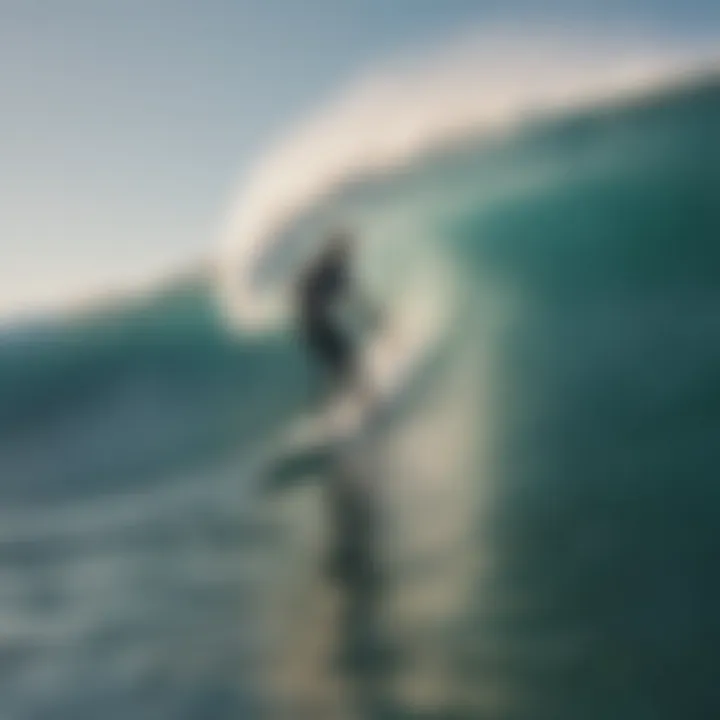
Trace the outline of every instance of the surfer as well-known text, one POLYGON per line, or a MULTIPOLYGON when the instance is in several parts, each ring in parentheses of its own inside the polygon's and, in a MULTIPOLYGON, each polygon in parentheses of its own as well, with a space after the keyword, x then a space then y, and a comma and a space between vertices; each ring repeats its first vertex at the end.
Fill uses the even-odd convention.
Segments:
MULTIPOLYGON (((328 235, 321 250, 300 276, 298 285, 299 327, 302 341, 322 373, 326 392, 332 395, 348 392, 358 396, 363 411, 369 410, 377 398, 368 370, 361 361, 367 330, 377 328, 380 318, 375 304, 369 302, 353 280, 354 239, 348 231, 340 230, 328 235)), ((360 609, 370 604, 367 594, 374 585, 373 518, 368 467, 345 454, 335 452, 339 446, 331 445, 331 463, 327 470, 334 481, 327 486, 330 522, 333 529, 326 566, 328 575, 343 584, 356 597, 363 596, 353 605, 360 609)))
POLYGON ((318 363, 329 382, 332 391, 337 391, 344 387, 361 391, 367 400, 369 388, 360 366, 360 340, 347 325, 347 310, 356 311, 358 293, 353 288, 350 269, 353 253, 353 239, 347 231, 336 231, 330 234, 322 251, 301 277, 298 292, 301 336, 311 355, 318 363), (351 303, 356 307, 348 308, 351 303))

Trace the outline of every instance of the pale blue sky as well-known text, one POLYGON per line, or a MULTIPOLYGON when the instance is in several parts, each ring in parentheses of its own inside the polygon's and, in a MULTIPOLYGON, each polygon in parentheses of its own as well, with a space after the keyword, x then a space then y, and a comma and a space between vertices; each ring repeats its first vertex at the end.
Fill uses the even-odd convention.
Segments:
POLYGON ((108 285, 109 280, 200 255, 212 248, 223 211, 242 171, 274 138, 356 75, 407 48, 441 40, 460 29, 494 19, 514 18, 523 23, 531 18, 631 21, 644 32, 701 40, 719 34, 720 4, 713 0, 625 0, 562 2, 449 0, 0 0, 0 315, 108 285))

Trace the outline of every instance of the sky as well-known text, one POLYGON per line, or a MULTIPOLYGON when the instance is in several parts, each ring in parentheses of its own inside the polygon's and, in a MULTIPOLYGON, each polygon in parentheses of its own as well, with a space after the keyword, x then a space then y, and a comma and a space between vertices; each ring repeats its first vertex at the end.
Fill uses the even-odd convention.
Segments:
POLYGON ((470 27, 507 20, 529 27, 535 22, 631 25, 635 32, 699 43, 720 35, 720 4, 713 0, 538 1, 430 0, 93 0, 0 0, 0 318, 31 313, 192 261, 213 251, 228 204, 245 174, 278 138, 353 80, 407 50, 439 43, 470 27))

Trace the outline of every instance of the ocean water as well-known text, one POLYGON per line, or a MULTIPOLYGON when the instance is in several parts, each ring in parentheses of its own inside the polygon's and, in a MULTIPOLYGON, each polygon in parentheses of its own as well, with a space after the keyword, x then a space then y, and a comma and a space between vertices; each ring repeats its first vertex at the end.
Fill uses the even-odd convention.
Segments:
POLYGON ((0 718, 15 719, 436 718, 639 720, 718 717, 720 506, 720 82, 712 76, 527 123, 498 139, 470 138, 436 148, 396 171, 344 186, 313 205, 257 270, 260 286, 286 271, 283 261, 329 207, 351 216, 363 241, 358 264, 369 288, 386 306, 417 362, 408 366, 402 392, 355 442, 328 454, 283 461, 281 439, 312 403, 313 372, 289 328, 233 335, 224 324, 211 273, 199 269, 150 292, 36 326, 6 329, 0 346, 0 718), (346 549, 345 573, 329 573, 333 557, 346 549))

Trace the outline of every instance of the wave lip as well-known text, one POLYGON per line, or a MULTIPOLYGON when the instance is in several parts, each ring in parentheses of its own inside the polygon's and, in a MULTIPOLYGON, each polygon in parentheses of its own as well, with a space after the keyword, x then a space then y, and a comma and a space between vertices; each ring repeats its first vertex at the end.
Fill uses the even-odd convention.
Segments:
POLYGON ((353 178, 378 176, 404 165, 436 147, 460 140, 506 132, 531 118, 609 102, 618 102, 686 79, 702 69, 718 65, 714 48, 642 44, 627 38, 588 36, 552 31, 520 32, 504 28, 471 35, 456 43, 362 78, 335 100, 302 123, 258 162, 232 208, 219 259, 221 297, 227 316, 244 330, 266 329, 281 322, 287 305, 280 288, 260 291, 255 282, 258 268, 279 238, 308 210, 323 203, 353 178))

